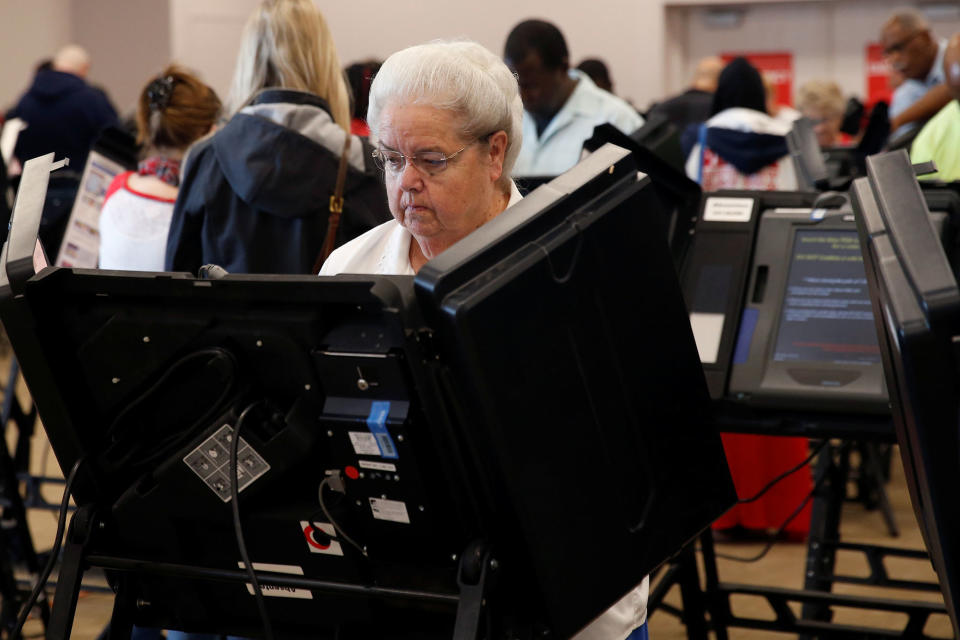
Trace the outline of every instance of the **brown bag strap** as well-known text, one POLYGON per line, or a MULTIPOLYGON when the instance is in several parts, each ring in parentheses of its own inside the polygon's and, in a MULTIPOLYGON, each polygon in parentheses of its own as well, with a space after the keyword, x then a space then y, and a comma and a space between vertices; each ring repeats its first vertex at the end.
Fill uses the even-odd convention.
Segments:
POLYGON ((348 167, 348 153, 351 145, 352 135, 347 133, 340 158, 334 194, 330 196, 329 207, 328 226, 322 247, 314 266, 313 273, 318 273, 323 264, 335 247, 336 238, 344 203, 343 193, 348 167))

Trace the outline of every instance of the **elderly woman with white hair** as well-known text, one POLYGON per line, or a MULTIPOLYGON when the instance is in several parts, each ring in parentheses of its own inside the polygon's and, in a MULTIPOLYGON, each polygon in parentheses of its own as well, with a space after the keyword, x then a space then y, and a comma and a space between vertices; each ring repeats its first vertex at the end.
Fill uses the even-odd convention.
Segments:
POLYGON ((384 170, 389 206, 394 219, 375 228, 335 251, 322 267, 321 275, 340 273, 382 273, 408 275, 416 273, 424 263, 497 215, 521 197, 509 176, 520 147, 522 108, 515 78, 498 58, 480 45, 470 42, 438 42, 404 49, 387 59, 371 85, 367 120, 378 146, 373 155, 384 170))
MULTIPOLYGON (((320 271, 320 276, 340 273, 414 275, 424 264, 522 198, 509 175, 521 146, 522 104, 516 79, 502 61, 484 47, 470 41, 421 44, 395 53, 386 60, 371 85, 367 121, 378 144, 374 154, 384 169, 389 206, 394 219, 374 228, 333 252, 320 271)), ((646 638, 646 605, 649 579, 643 578, 639 585, 577 635, 577 640, 638 640, 646 638)))

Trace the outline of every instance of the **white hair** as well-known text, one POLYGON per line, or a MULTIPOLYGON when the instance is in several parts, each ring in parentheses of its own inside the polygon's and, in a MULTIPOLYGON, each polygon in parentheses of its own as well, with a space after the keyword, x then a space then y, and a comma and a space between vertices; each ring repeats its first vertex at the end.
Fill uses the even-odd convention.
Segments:
POLYGON ((522 143, 522 105, 517 80, 500 58, 478 43, 470 41, 435 41, 402 50, 393 54, 385 61, 371 84, 367 120, 374 136, 379 137, 380 114, 393 101, 415 104, 423 104, 455 112, 461 117, 461 135, 464 139, 478 138, 503 129, 508 136, 501 182, 506 184, 522 143))

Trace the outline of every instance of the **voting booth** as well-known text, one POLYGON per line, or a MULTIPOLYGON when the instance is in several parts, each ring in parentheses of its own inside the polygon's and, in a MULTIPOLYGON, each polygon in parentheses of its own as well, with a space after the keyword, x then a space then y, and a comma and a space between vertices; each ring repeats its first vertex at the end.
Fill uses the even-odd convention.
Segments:
MULTIPOLYGON (((20 193, 0 273, 0 312, 18 359, 78 508, 66 540, 49 637, 67 637, 84 568, 103 567, 118 593, 111 632, 122 638, 132 624, 259 637, 268 623, 284 637, 570 637, 624 595, 732 504, 734 495, 653 190, 627 151, 610 144, 428 263, 415 278, 367 275, 338 277, 235 275, 209 280, 182 273, 115 272, 45 266, 35 241, 39 214, 29 189, 20 193)), ((49 156, 28 162, 25 183, 40 191, 54 160, 49 156)))

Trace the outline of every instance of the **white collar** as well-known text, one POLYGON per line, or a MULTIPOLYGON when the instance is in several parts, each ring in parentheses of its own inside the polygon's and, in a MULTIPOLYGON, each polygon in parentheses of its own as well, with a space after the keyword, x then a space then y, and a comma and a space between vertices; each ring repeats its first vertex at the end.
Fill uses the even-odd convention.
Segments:
MULTIPOLYGON (((414 240, 412 234, 404 227, 394 221, 395 227, 392 231, 374 273, 382 274, 405 275, 415 275, 409 259, 410 243, 414 240)), ((510 196, 506 209, 520 201, 523 197, 514 181, 510 179, 510 196)))

